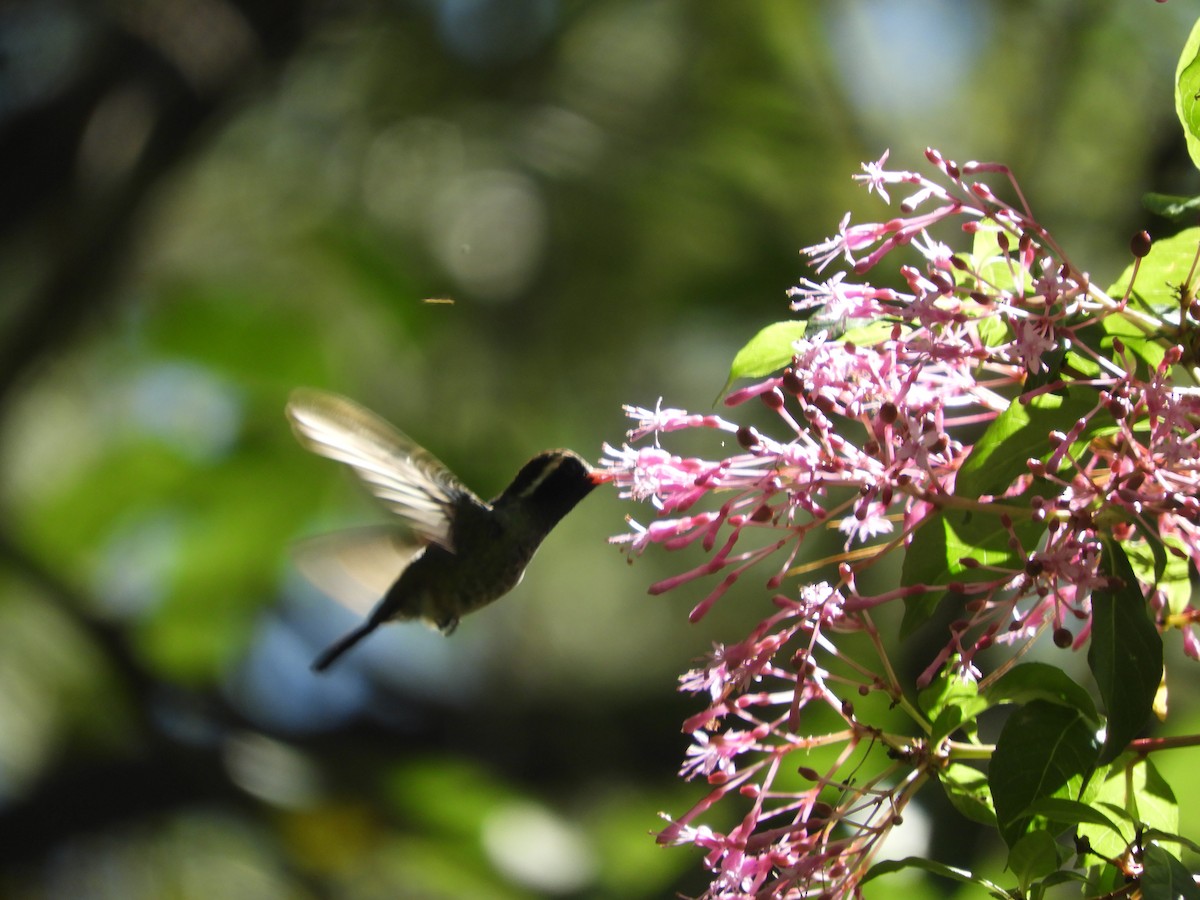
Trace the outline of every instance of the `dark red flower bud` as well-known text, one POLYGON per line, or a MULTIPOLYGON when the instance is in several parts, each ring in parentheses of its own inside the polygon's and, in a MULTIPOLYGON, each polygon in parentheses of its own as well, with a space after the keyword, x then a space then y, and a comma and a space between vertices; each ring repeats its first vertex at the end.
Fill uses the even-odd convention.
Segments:
POLYGON ((1133 236, 1130 243, 1131 254, 1140 259, 1148 255, 1150 251, 1152 243, 1151 237, 1147 231, 1141 231, 1133 236))
POLYGON ((760 396, 764 405, 775 411, 782 409, 784 405, 784 398, 782 393, 776 388, 764 393, 760 396))

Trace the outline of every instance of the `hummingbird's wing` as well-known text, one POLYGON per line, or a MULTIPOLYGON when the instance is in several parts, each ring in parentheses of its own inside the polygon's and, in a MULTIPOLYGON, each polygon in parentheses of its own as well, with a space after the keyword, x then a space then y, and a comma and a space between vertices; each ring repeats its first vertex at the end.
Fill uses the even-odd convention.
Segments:
POLYGON ((345 397, 314 389, 302 388, 292 392, 286 411, 299 442, 313 452, 351 466, 373 494, 423 539, 453 551, 452 525, 455 506, 467 500, 483 509, 488 508, 430 453, 373 413, 345 397))
POLYGON ((367 616, 403 572, 425 550, 425 544, 415 540, 401 528, 388 526, 369 526, 349 529, 300 540, 291 547, 297 569, 316 587, 351 611, 367 616))

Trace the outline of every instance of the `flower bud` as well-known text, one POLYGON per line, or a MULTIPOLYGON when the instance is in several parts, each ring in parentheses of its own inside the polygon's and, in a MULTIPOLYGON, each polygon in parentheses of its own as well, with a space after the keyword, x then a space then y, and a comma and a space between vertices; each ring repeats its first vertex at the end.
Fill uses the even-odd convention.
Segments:
POLYGON ((776 388, 760 395, 763 404, 774 411, 778 411, 784 407, 784 398, 782 393, 776 388))
POLYGON ((1132 237, 1130 244, 1130 248, 1132 255, 1139 259, 1144 258, 1150 251, 1152 243, 1152 239, 1148 232, 1143 230, 1132 237))

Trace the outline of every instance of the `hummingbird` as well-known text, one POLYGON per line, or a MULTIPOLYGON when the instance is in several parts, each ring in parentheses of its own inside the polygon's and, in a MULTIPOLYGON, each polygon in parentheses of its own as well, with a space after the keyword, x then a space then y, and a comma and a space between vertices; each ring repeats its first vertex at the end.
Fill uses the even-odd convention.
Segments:
POLYGON ((329 646, 311 665, 320 673, 384 622, 420 619, 450 636, 463 616, 502 597, 519 583, 534 553, 553 527, 600 483, 610 480, 572 451, 563 449, 541 452, 526 463, 505 490, 485 503, 429 452, 369 410, 344 397, 317 389, 300 388, 293 392, 285 409, 297 439, 308 450, 349 466, 378 500, 401 520, 398 525, 381 529, 355 529, 314 539, 308 555, 328 557, 303 569, 321 588, 330 583, 331 565, 363 586, 372 582, 365 568, 368 557, 385 560, 382 573, 389 583, 363 623, 329 646))

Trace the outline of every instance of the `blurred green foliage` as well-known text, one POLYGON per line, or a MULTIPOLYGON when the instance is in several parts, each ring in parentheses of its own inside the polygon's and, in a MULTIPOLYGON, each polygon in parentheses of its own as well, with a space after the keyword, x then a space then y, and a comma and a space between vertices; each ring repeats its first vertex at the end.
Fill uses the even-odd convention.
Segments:
MULTIPOLYGON (((18 897, 660 897, 704 888, 695 853, 654 846, 659 810, 683 812, 702 790, 674 779, 685 746, 677 723, 693 709, 674 693, 675 677, 714 641, 738 639, 763 613, 755 592, 730 595, 697 627, 685 617, 706 586, 649 599, 646 584, 686 566, 687 555, 626 565, 604 538, 653 515, 596 493, 554 533, 514 596, 468 619, 451 641, 410 626, 383 630, 325 679, 308 672, 310 658, 353 619, 303 584, 286 561, 294 538, 381 517, 336 468, 299 450, 281 415, 288 390, 303 383, 348 393, 407 430, 485 496, 497 492, 533 451, 567 445, 594 459, 624 432, 621 403, 709 408, 737 350, 763 326, 786 316, 785 290, 805 273, 796 250, 830 234, 847 208, 860 218, 887 215, 850 182, 859 163, 892 148, 892 162, 916 168, 923 148, 1008 163, 1059 242, 1103 283, 1122 269, 1142 191, 1196 192, 1172 109, 1171 73, 1188 24, 1181 4, 970 0, 721 3, 662 0, 358 3, 189 2, 71 4, 63 0, 0 9, 0 195, 9 197, 0 223, 1 459, 0 504, 0 894, 18 897)), ((904 853, 936 845, 947 862, 969 861, 976 848, 935 809, 904 853)))

